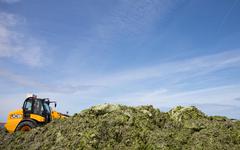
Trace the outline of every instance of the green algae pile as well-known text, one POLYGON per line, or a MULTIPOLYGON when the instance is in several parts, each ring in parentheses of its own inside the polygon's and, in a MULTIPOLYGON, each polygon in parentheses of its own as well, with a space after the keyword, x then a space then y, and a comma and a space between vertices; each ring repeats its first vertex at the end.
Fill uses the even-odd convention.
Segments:
POLYGON ((17 132, 13 134, 8 134, 2 128, 0 131, 0 149, 12 150, 15 149, 68 149, 124 149, 164 149, 162 150, 187 149, 195 150, 202 149, 211 150, 218 149, 233 149, 240 150, 240 121, 234 121, 225 117, 217 116, 207 116, 195 107, 183 107, 179 106, 167 112, 163 112, 150 106, 128 107, 128 106, 104 104, 104 105, 95 106, 85 110, 69 118, 60 120, 55 120, 43 127, 39 127, 27 132, 17 132))

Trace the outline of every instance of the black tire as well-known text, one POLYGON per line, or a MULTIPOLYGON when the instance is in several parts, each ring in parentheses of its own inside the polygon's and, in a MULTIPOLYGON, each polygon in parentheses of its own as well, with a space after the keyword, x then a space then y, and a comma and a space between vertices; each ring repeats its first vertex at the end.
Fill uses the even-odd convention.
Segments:
POLYGON ((37 124, 31 121, 24 121, 20 123, 19 124, 16 129, 16 131, 28 131, 32 129, 33 128, 37 127, 37 124))

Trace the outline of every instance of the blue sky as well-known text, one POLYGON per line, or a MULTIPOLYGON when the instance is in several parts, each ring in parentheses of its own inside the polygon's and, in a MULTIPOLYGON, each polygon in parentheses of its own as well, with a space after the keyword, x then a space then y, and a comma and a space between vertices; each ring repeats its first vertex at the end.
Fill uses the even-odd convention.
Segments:
POLYGON ((149 104, 164 111, 178 105, 195 105, 209 115, 225 115, 232 118, 240 118, 240 17, 240 0, 203 0, 199 1, 193 0, 108 0, 95 1, 91 0, 71 1, 64 0, 60 1, 54 0, 49 1, 31 0, 0 0, 0 121, 5 121, 9 110, 20 108, 27 93, 35 93, 42 97, 49 97, 59 102, 58 109, 63 112, 68 111, 72 114, 93 105, 105 103, 117 103, 129 105, 145 105, 149 104))

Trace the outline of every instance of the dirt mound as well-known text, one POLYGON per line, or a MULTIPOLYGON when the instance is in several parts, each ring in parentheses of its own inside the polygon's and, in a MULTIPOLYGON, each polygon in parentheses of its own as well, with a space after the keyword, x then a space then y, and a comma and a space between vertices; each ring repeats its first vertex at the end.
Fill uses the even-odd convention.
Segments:
POLYGON ((1 130, 0 141, 0 149, 73 149, 240 149, 240 121, 232 121, 224 117, 209 117, 194 107, 177 107, 167 112, 162 112, 158 109, 155 109, 151 106, 131 107, 119 105, 114 105, 104 104, 87 109, 67 119, 60 120, 56 120, 43 127, 34 129, 27 133, 17 132, 11 135, 7 134, 1 130))

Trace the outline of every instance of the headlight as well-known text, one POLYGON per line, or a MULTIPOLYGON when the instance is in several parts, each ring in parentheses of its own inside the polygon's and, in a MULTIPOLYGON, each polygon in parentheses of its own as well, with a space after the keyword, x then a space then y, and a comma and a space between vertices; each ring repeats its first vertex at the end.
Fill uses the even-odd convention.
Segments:
POLYGON ((17 119, 22 118, 22 115, 18 114, 13 114, 9 117, 12 119, 17 119))

